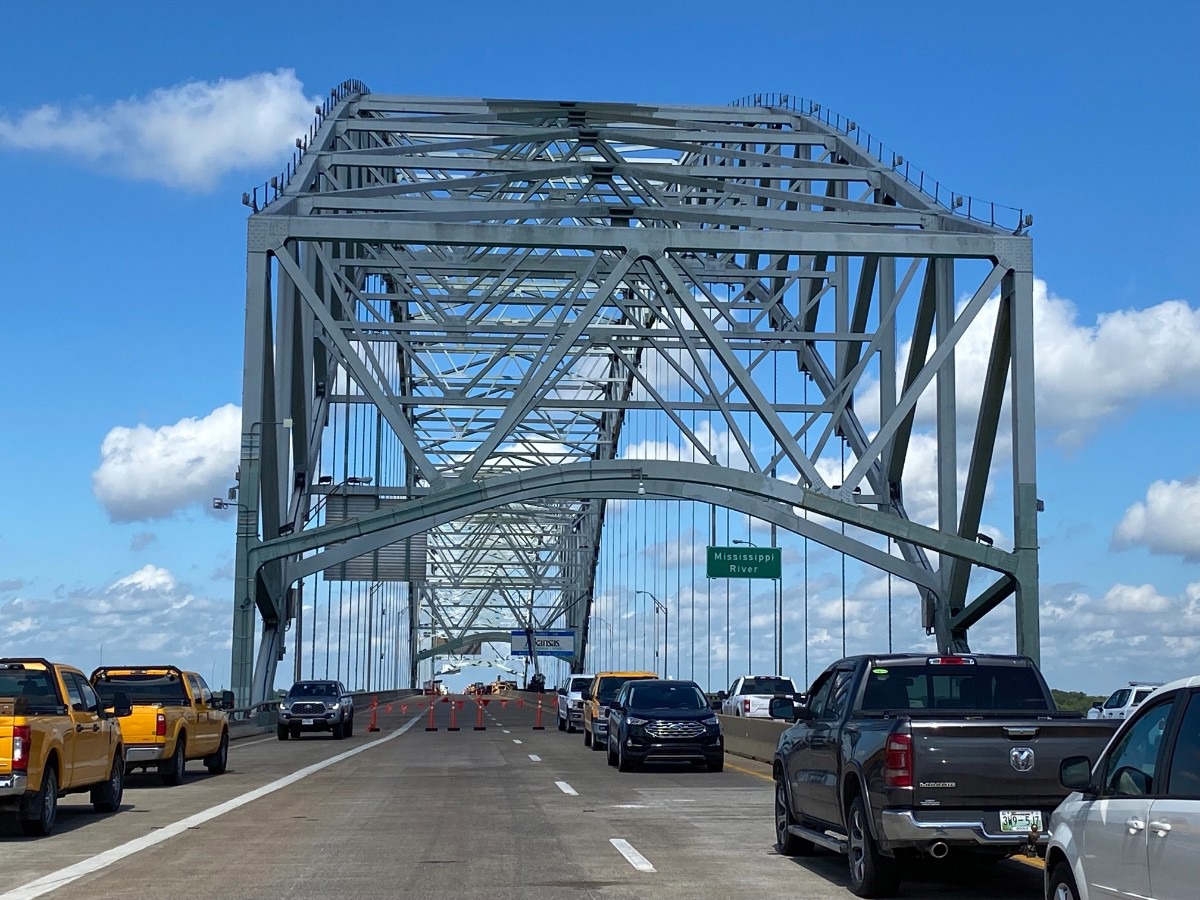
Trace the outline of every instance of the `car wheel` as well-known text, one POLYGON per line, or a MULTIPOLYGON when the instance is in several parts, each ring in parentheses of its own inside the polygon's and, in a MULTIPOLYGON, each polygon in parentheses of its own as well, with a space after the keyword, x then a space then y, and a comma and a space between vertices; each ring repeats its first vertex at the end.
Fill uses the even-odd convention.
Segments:
POLYGON ((344 726, 343 722, 339 721, 332 726, 332 735, 335 740, 342 740, 345 735, 344 726))
POLYGON ((615 768, 618 764, 618 755, 616 750, 613 745, 610 739, 606 744, 606 748, 607 764, 615 768))
POLYGON ((44 771, 41 788, 37 792, 25 795, 21 802, 19 817, 21 826, 24 833, 31 836, 45 836, 51 834, 56 824, 58 800, 57 770, 51 765, 44 771))
POLYGON ((204 759, 204 763, 210 774, 217 775, 224 774, 227 768, 229 739, 228 732, 223 731, 221 737, 218 750, 204 759))
POLYGON ((346 737, 351 737, 353 734, 354 718, 352 713, 350 717, 347 721, 344 732, 346 737))
POLYGON ((557 725, 560 732, 567 730, 567 724, 562 716, 557 716, 557 725))
POLYGON ((775 831, 777 851, 784 856, 809 856, 815 852, 815 844, 797 836, 789 831, 789 826, 797 824, 791 813, 782 772, 775 775, 775 831))
POLYGON ((115 812, 119 809, 123 793, 124 766, 123 751, 118 747, 118 752, 114 756, 108 781, 91 789, 90 800, 96 812, 107 813, 115 812))
POLYGON ((621 772, 629 772, 634 771, 637 767, 637 763, 627 757, 623 745, 618 743, 617 751, 618 757, 618 770, 621 772))
POLYGON ((1059 862, 1051 871, 1047 896, 1048 900, 1079 900, 1080 895, 1069 866, 1064 862, 1059 862))
POLYGON ((585 747, 592 747, 592 734, 585 726, 584 731, 584 735, 583 739, 585 747))
POLYGON ((283 725, 277 725, 277 737, 279 741, 286 741, 289 736, 289 731, 287 727, 283 725))
POLYGON ((899 870, 896 860, 881 854, 870 831, 869 818, 865 799, 860 793, 852 800, 849 817, 849 837, 848 860, 851 892, 860 897, 869 898, 891 897, 895 894, 899 886, 899 870))
POLYGON ((186 765, 186 739, 182 732, 176 742, 175 750, 170 759, 160 764, 159 769, 160 778, 165 785, 177 785, 184 781, 186 765))
POLYGON ((706 765, 709 772, 716 773, 722 772, 724 767, 724 758, 723 756, 715 760, 707 761, 706 765))
MULTIPOLYGON (((601 751, 605 749, 605 746, 601 744, 599 739, 593 734, 591 745, 592 751, 601 751)), ((607 735, 605 740, 607 743, 607 735)))

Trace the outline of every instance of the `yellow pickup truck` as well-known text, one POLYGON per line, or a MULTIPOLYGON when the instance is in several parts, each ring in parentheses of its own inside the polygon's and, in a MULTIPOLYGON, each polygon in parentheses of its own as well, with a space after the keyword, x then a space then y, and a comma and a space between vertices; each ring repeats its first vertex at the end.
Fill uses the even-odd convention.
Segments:
POLYGON ((227 768, 229 736, 227 708, 233 708, 233 694, 230 690, 214 696, 199 673, 183 671, 174 666, 149 666, 145 667, 102 667, 93 671, 90 679, 98 694, 107 701, 123 691, 132 701, 132 715, 123 723, 127 769, 156 769, 165 784, 176 785, 183 782, 187 761, 201 759, 211 774, 223 774, 227 768))
POLYGON ((128 697, 116 692, 107 705, 100 699, 80 670, 38 658, 0 658, 0 809, 14 810, 23 831, 30 835, 49 835, 56 823, 59 796, 90 790, 92 806, 98 812, 116 812, 120 807, 124 783, 124 757, 122 731, 117 718, 131 715, 128 697))

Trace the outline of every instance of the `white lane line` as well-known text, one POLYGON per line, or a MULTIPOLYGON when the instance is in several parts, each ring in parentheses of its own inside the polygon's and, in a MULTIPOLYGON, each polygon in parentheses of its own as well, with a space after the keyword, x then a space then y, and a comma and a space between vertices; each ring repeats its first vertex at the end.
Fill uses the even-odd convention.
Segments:
POLYGON ((521 740, 517 739, 513 739, 513 743, 519 745, 523 743, 521 740))
POLYGON ((267 742, 276 742, 278 737, 271 737, 247 742, 240 740, 230 744, 233 747, 246 747, 267 742))
POLYGON ((506 729, 504 729, 503 732, 505 734, 511 734, 511 731, 506 729))
POLYGON ((529 754, 529 759, 534 762, 540 762, 541 760, 540 756, 533 754, 529 754))
POLYGON ((644 872, 656 872, 655 867, 639 852, 626 840, 618 838, 614 838, 609 841, 626 859, 636 870, 644 872))
POLYGON ((151 833, 51 873, 16 889, 0 894, 0 900, 31 900, 58 889, 84 876, 105 868, 140 851, 161 843, 188 830, 293 784, 317 772, 362 752, 393 740, 403 734, 420 719, 414 718, 396 731, 382 738, 308 766, 282 778, 169 825, 151 833))
POLYGON ((578 792, 571 786, 567 783, 562 781, 558 781, 554 784, 565 794, 571 796, 578 796, 578 792))

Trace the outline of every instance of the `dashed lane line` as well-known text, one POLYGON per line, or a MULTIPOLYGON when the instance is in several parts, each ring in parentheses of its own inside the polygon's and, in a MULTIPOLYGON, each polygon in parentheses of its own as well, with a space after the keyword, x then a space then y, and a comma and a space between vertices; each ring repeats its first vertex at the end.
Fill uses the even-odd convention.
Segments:
POLYGON ((657 871, 647 858, 635 849, 628 841, 618 838, 611 838, 610 842, 625 858, 638 871, 653 873, 657 871))
POLYGON ((164 842, 173 837, 297 782, 317 772, 360 753, 398 738, 417 722, 419 718, 414 718, 394 732, 384 737, 308 766, 282 778, 111 849, 51 873, 13 890, 0 894, 0 900, 30 900, 60 888, 84 876, 105 868, 140 851, 164 842))
POLYGON ((555 784, 564 794, 571 796, 578 796, 578 792, 573 787, 567 783, 562 781, 556 781, 555 784))
POLYGON ((534 762, 540 762, 541 760, 540 756, 533 754, 529 754, 529 759, 534 762))

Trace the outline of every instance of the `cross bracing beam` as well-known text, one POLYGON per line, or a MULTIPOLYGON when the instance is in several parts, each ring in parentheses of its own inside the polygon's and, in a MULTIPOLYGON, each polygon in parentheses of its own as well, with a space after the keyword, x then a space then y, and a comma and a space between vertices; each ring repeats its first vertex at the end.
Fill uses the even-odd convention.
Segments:
POLYGON ((488 629, 574 626, 582 655, 608 501, 662 498, 721 505, 818 541, 914 584, 925 597, 925 623, 943 648, 967 647, 967 628, 1008 597, 1016 596, 1018 650, 1037 656, 1036 484, 1032 450, 1031 255, 1029 236, 964 216, 820 110, 788 102, 721 107, 420 98, 369 94, 359 85, 337 92, 275 197, 248 222, 247 350, 235 606, 234 681, 243 700, 269 690, 290 618, 283 594, 295 581, 417 534, 426 534, 428 581, 410 585, 409 640, 414 674, 423 627, 459 640, 488 629), (1013 550, 978 544, 984 500, 1011 491, 1013 550), (375 505, 360 516, 326 522, 322 503, 340 490, 375 505), (966 346, 989 357, 981 386, 954 377, 966 346), (654 415, 660 437, 651 450, 633 439, 630 418, 654 415), (1005 403, 1011 408, 1012 460, 993 454, 1005 403), (935 484, 936 501, 918 509, 903 488, 912 478, 935 484), (263 624, 258 662, 252 669, 255 610, 263 624), (980 570, 994 572, 977 598, 969 596, 980 570))

